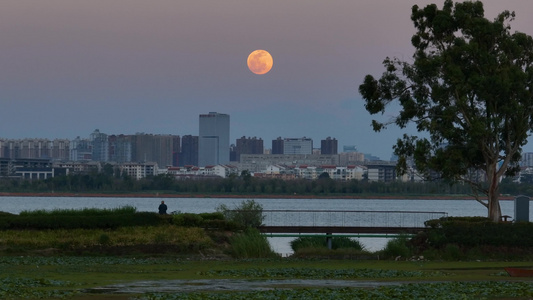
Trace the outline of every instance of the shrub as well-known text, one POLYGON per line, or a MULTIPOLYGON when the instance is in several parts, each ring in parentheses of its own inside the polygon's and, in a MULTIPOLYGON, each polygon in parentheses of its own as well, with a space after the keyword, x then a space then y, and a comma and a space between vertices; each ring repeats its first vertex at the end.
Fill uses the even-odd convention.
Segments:
POLYGON ((224 220, 224 214, 220 212, 214 212, 210 213, 200 213, 199 215, 204 221, 213 220, 224 220))
POLYGON ((347 237, 334 237, 332 240, 332 249, 343 249, 347 248, 359 250, 364 250, 364 248, 362 244, 357 240, 347 237))
POLYGON ((198 214, 188 213, 181 213, 172 215, 172 224, 177 226, 188 227, 199 227, 209 229, 225 230, 234 231, 242 228, 243 227, 232 221, 228 221, 224 220, 224 215, 219 212, 214 213, 202 213, 198 214))
POLYGON ((454 244, 448 244, 444 249, 444 251, 442 255, 444 260, 459 260, 464 257, 464 256, 459 246, 454 244))
POLYGON ((113 215, 136 214, 136 208, 132 206, 124 206, 119 208, 107 209, 90 208, 76 209, 64 209, 44 210, 22 211, 19 216, 96 216, 109 215, 113 215))
POLYGON ((44 211, 44 210, 20 213, 22 215, 16 215, 0 217, 0 229, 73 229, 77 228, 92 229, 100 228, 101 229, 112 229, 125 226, 153 226, 168 223, 168 218, 151 212, 135 212, 134 209, 126 208, 128 209, 108 210, 88 209, 78 210, 66 210, 44 211))
POLYGON ((212 229, 230 231, 236 231, 243 228, 242 227, 242 226, 231 221, 219 220, 204 220, 204 222, 203 227, 207 229, 212 229))
POLYGON ((474 247, 480 245, 502 246, 502 245, 514 247, 533 247, 533 236, 529 233, 533 232, 533 223, 526 222, 508 223, 499 223, 490 221, 486 218, 476 217, 463 217, 459 218, 453 218, 433 220, 426 222, 427 230, 428 244, 433 247, 440 248, 444 247, 449 244, 456 244, 461 246, 474 247))
MULTIPOLYGON (((320 236, 309 236, 305 237, 300 237, 290 242, 290 246, 295 253, 303 249, 316 248, 314 249, 323 248, 327 248, 327 241, 326 237, 320 236)), ((364 248, 358 240, 355 240, 348 237, 332 237, 332 250, 343 249, 348 249, 363 250, 364 248)))
POLYGON ((263 222, 265 217, 263 214, 263 206, 253 200, 245 200, 247 201, 242 201, 240 205, 236 206, 234 209, 230 209, 226 204, 222 204, 216 208, 216 211, 220 213, 224 216, 225 220, 234 222, 244 227, 256 227, 261 226, 263 222))
POLYGON ((172 222, 174 225, 186 227, 202 227, 204 222, 204 220, 201 215, 190 213, 180 213, 182 214, 173 215, 173 219, 172 222))
POLYGON ((409 242, 409 238, 406 236, 401 236, 387 241, 386 245, 382 251, 383 255, 390 258, 394 257, 398 257, 398 256, 407 258, 412 256, 413 252, 409 246, 408 247, 409 242))
POLYGON ((290 242, 291 249, 295 252, 296 252, 302 249, 313 248, 327 248, 327 244, 325 239, 326 238, 317 236, 318 237, 300 237, 290 242))
POLYGON ((98 243, 102 245, 109 245, 111 242, 109 235, 105 234, 101 234, 98 240, 98 243))

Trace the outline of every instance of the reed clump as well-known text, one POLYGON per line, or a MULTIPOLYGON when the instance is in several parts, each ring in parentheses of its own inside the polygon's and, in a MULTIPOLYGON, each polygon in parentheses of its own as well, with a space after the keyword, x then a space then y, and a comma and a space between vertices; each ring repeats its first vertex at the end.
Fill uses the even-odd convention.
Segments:
POLYGON ((238 258, 272 258, 279 257, 279 254, 273 251, 266 237, 260 233, 257 229, 249 227, 244 231, 240 233, 237 233, 230 238, 230 243, 232 247, 231 253, 233 257, 238 258))

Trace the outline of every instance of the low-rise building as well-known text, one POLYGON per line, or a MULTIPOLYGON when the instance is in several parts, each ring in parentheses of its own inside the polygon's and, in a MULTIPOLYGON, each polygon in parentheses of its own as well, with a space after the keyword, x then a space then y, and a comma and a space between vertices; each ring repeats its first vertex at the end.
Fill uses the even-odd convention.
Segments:
POLYGON ((367 169, 368 179, 370 181, 390 182, 397 179, 396 170, 396 166, 394 163, 386 162, 382 162, 374 164, 366 164, 367 169))
POLYGON ((53 162, 53 166, 57 168, 62 168, 66 170, 66 175, 73 174, 86 174, 92 172, 99 172, 102 170, 102 166, 100 162, 94 161, 68 161, 66 162, 53 162))
POLYGON ((366 171, 366 167, 355 165, 350 165, 346 167, 346 180, 361 180, 364 178, 364 174, 368 171, 366 171))
POLYGON ((146 177, 158 175, 157 170, 158 170, 158 166, 156 162, 147 162, 145 163, 124 163, 120 165, 121 175, 125 175, 130 176, 138 180, 146 177))

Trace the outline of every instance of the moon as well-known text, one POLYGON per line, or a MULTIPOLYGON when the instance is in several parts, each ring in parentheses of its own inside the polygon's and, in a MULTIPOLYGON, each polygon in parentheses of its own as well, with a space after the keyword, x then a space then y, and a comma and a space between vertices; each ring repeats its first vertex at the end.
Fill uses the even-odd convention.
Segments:
POLYGON ((259 50, 261 49, 253 51, 248 57, 247 62, 248 67, 250 71, 256 74, 260 75, 268 73, 271 69, 273 65, 273 59, 269 52, 265 50, 259 50))

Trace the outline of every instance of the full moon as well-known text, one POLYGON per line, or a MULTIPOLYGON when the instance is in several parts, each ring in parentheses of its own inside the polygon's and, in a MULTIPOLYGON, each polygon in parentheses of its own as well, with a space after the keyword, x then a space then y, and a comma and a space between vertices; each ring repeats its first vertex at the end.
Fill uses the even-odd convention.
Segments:
POLYGON ((247 63, 248 67, 250 71, 256 74, 265 74, 270 71, 273 65, 273 59, 269 52, 262 50, 255 50, 248 56, 247 63))

